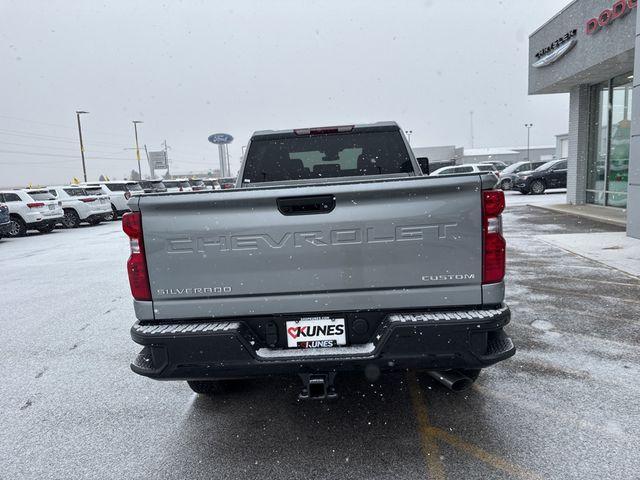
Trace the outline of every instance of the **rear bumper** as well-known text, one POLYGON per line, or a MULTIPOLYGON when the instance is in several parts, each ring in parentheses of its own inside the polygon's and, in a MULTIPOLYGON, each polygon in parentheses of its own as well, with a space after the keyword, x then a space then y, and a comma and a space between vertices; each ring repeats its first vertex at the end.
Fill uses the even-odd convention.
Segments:
POLYGON ((241 320, 212 322, 164 323, 140 321, 133 325, 131 332, 132 339, 144 347, 130 366, 135 373, 160 380, 184 380, 249 377, 270 375, 375 369, 382 371, 411 368, 430 369, 476 369, 483 368, 515 355, 514 344, 502 329, 510 322, 510 310, 504 305, 498 308, 482 310, 444 310, 424 312, 388 313, 371 342, 351 346, 322 349, 272 349, 262 346, 245 323, 241 320))
POLYGON ((54 225, 61 221, 65 217, 61 216, 56 217, 47 217, 43 219, 38 221, 32 222, 26 224, 27 229, 33 229, 33 230, 41 228, 46 227, 53 224, 54 225))

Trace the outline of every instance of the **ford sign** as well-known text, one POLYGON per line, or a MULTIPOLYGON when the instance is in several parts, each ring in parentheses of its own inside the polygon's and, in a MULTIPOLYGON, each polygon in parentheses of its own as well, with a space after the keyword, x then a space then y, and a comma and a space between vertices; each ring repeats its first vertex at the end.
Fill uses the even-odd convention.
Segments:
POLYGON ((223 133, 215 133, 217 134, 213 134, 208 137, 208 141, 214 144, 228 144, 232 142, 233 141, 233 137, 231 135, 223 133))

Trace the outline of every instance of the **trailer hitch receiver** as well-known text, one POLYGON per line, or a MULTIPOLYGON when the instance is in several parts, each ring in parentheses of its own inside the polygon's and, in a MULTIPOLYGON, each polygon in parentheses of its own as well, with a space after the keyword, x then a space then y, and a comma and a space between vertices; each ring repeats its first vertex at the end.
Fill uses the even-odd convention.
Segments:
POLYGON ((302 391, 299 396, 300 399, 308 400, 309 399, 318 400, 329 399, 333 399, 337 398, 334 383, 336 372, 328 372, 330 373, 308 374, 300 374, 303 384, 302 391))

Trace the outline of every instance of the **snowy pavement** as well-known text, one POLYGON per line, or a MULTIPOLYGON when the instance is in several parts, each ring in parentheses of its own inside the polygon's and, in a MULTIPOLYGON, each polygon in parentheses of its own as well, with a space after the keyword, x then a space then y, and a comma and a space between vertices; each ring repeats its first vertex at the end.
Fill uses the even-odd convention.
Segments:
MULTIPOLYGON (((640 470, 640 386, 640 279, 550 243, 550 236, 618 233, 621 229, 567 215, 556 214, 519 204, 509 194, 504 221, 508 243, 507 299, 514 316, 508 329, 519 349, 515 357, 485 370, 470 392, 455 395, 427 378, 403 373, 385 376, 372 386, 361 376, 337 377, 341 398, 331 403, 297 401, 298 378, 265 379, 249 383, 243 389, 213 398, 196 396, 181 382, 156 382, 131 373, 129 363, 139 348, 128 337, 134 317, 124 265, 129 247, 117 223, 0 241, 0 266, 3 294, 0 310, 0 366, 4 374, 0 406, 0 479, 125 478, 235 478, 420 479, 428 478, 493 479, 604 479, 637 478, 640 470)), ((523 197, 530 201, 545 197, 523 197)))

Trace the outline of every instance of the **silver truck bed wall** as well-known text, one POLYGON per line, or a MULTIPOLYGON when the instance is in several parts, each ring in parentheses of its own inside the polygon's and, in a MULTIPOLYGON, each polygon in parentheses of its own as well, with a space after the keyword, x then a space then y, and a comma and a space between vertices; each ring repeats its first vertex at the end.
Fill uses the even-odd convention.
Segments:
POLYGON ((143 231, 155 319, 172 319, 226 317, 349 310, 392 309, 477 305, 482 303, 481 271, 482 247, 481 220, 481 176, 415 177, 386 181, 343 183, 295 188, 240 189, 218 192, 146 195, 139 199, 138 208, 142 213, 143 231), (285 215, 278 210, 277 199, 325 195, 335 196, 335 207, 329 214, 285 215))

